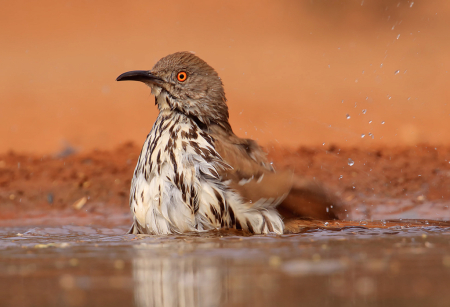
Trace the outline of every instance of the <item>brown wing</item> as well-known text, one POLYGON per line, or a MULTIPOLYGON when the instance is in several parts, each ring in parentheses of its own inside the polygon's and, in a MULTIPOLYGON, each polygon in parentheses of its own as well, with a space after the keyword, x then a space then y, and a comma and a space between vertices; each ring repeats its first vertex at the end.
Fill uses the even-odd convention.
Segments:
POLYGON ((225 162, 234 168, 219 171, 223 181, 230 181, 229 187, 239 192, 245 201, 254 203, 260 199, 274 199, 274 206, 288 195, 292 185, 292 172, 288 171, 279 172, 275 172, 272 166, 267 160, 266 154, 254 140, 246 139, 242 139, 231 133, 225 131, 221 128, 213 125, 210 129, 210 134, 215 138, 215 148, 225 162))
POLYGON ((239 192, 244 200, 255 202, 261 198, 278 200, 275 205, 282 201, 277 209, 284 218, 306 217, 320 219, 334 219, 343 214, 342 206, 337 198, 320 184, 300 176, 294 175, 292 171, 287 170, 275 172, 272 166, 267 159, 266 154, 254 140, 239 138, 231 132, 227 132, 217 126, 212 126, 209 133, 214 137, 216 149, 226 163, 233 167, 233 169, 223 169, 219 173, 224 181, 230 180, 230 187, 239 192))

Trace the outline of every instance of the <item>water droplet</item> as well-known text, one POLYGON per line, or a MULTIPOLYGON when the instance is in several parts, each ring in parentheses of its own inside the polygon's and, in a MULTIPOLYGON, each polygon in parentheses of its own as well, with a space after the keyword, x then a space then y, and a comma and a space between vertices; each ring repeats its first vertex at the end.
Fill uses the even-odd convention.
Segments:
POLYGON ((382 62, 380 65, 380 68, 382 68, 383 64, 382 62))
POLYGON ((341 100, 341 103, 344 103, 344 100, 341 100))
POLYGON ((355 189, 357 187, 354 186, 351 188, 355 189))
POLYGON ((364 70, 363 69, 362 74, 364 74, 364 70))
POLYGON ((399 39, 400 35, 399 33, 397 36, 397 41, 399 39))
POLYGON ((347 120, 351 118, 352 117, 348 114, 346 114, 346 118, 347 120))
POLYGON ((407 100, 410 100, 411 98, 412 97, 408 97, 407 100))
POLYGON ((321 145, 325 146, 325 142, 321 145))
POLYGON ((389 100, 392 98, 392 97, 388 95, 389 96, 387 96, 389 100))
POLYGON ((411 2, 410 7, 411 8, 414 4, 414 2, 411 2))
POLYGON ((400 71, 398 70, 396 70, 394 74, 395 75, 399 74, 400 71))
POLYGON ((367 110, 365 109, 363 109, 362 112, 364 114, 366 114, 367 110))
POLYGON ((365 136, 365 134, 363 134, 362 133, 361 138, 364 138, 365 136))
POLYGON ((159 199, 159 196, 155 196, 154 199, 156 201, 160 200, 159 199))
POLYGON ((382 121, 381 124, 384 125, 385 123, 385 121, 382 121))
POLYGON ((339 178, 339 180, 343 178, 343 175, 340 175, 339 178))
POLYGON ((325 222, 324 225, 325 226, 329 226, 329 222, 325 222))
POLYGON ((374 139, 374 135, 373 134, 369 132, 369 134, 367 134, 373 138, 371 139, 374 139))
POLYGON ((354 161, 350 158, 348 160, 348 164, 349 166, 353 166, 354 165, 354 161))
POLYGON ((252 200, 249 200, 250 205, 252 202, 252 200))
POLYGON ((329 212, 329 207, 326 207, 326 212, 329 212))
POLYGON ((370 120, 369 123, 370 125, 372 122, 372 120, 370 120))

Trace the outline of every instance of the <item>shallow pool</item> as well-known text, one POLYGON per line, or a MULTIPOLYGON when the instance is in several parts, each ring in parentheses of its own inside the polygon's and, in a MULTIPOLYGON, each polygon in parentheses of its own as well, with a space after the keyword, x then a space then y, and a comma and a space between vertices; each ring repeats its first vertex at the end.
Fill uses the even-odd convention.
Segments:
POLYGON ((396 226, 385 229, 354 227, 328 229, 308 228, 303 233, 279 236, 239 236, 235 233, 222 232, 166 237, 125 235, 128 226, 69 226, 7 227, 0 228, 0 306, 259 306, 450 306, 450 227, 410 227, 396 226))

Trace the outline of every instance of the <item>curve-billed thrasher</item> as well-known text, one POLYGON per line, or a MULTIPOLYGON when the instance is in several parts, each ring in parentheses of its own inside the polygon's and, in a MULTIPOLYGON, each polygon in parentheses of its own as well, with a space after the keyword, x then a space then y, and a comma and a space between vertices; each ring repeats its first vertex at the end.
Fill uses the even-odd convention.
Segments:
MULTIPOLYGON (((229 114, 222 82, 215 70, 194 54, 187 52, 178 52, 162 58, 150 71, 131 71, 118 76, 117 81, 134 80, 143 82, 149 86, 156 99, 155 103, 160 112, 144 144, 132 179, 130 195, 130 208, 135 220, 129 233, 168 234, 226 228, 242 229, 256 234, 273 232, 279 234, 283 233, 284 226, 283 221, 275 207, 286 199, 292 187, 293 175, 290 171, 275 172, 271 164, 267 162, 266 154, 254 140, 238 138, 233 132, 228 120, 229 114)), ((301 204, 292 203, 284 206, 290 211, 295 211, 301 204)), ((333 213, 326 213, 322 207, 321 218, 334 218, 333 213)))

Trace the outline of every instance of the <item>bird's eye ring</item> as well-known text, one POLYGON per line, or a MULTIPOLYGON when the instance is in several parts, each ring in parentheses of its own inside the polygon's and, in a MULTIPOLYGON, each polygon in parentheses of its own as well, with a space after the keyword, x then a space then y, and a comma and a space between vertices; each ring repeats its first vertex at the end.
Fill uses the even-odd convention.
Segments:
POLYGON ((181 73, 180 71, 177 75, 177 80, 181 82, 183 82, 187 79, 187 75, 186 72, 182 71, 181 73))

